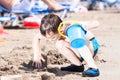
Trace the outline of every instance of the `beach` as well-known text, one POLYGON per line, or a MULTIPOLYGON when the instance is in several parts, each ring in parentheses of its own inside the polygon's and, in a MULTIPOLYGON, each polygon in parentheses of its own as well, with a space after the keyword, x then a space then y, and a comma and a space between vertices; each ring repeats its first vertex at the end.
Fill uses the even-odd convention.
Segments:
MULTIPOLYGON (((75 20, 86 21, 95 20, 99 21, 100 25, 95 29, 91 29, 91 30, 94 34, 98 40, 100 47, 96 58, 95 61, 100 71, 100 76, 96 77, 83 77, 82 78, 81 73, 75 72, 68 72, 62 71, 59 69, 61 65, 62 66, 68 65, 71 63, 59 53, 49 41, 45 40, 41 43, 41 48, 43 52, 43 53, 47 53, 48 61, 47 59, 48 68, 49 69, 45 68, 41 70, 34 70, 30 68, 25 67, 24 65, 28 63, 33 57, 32 40, 34 35, 39 32, 39 29, 24 29, 16 28, 8 29, 4 29, 5 34, 0 34, 0 39, 2 39, 5 41, 1 41, 0 44, 0 76, 1 80, 119 80, 120 78, 120 59, 119 61, 120 54, 119 50, 120 40, 119 42, 120 37, 119 32, 120 34, 120 13, 118 13, 114 11, 89 11, 89 13, 88 14, 72 13, 68 13, 67 15, 68 17, 64 19, 67 20, 75 20)), ((89 66, 85 65, 85 69, 89 68, 87 67, 89 66)))

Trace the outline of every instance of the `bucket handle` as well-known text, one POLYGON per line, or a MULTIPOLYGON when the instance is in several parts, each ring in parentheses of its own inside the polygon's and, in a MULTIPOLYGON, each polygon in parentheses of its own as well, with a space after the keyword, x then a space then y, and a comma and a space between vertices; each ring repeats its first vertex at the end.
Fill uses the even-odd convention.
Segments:
POLYGON ((64 35, 63 32, 60 30, 61 28, 64 24, 80 24, 80 22, 78 21, 64 21, 60 23, 57 30, 58 30, 58 32, 61 36, 66 37, 65 33, 64 35))

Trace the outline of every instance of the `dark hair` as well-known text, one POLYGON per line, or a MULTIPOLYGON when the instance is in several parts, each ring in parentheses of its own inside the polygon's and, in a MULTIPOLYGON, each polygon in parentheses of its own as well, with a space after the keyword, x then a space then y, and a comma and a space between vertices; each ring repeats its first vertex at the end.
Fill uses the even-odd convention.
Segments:
POLYGON ((41 34, 45 36, 46 34, 46 30, 48 32, 52 31, 53 33, 57 33, 58 32, 57 29, 59 25, 62 21, 59 16, 58 16, 54 14, 51 13, 46 15, 42 18, 41 22, 40 29, 41 34))

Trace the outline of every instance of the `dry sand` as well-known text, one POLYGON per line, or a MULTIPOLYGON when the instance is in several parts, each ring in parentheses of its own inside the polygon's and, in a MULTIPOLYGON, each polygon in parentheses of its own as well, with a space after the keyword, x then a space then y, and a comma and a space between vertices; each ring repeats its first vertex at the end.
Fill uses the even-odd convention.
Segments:
MULTIPOLYGON (((100 70, 100 76, 92 78, 88 77, 81 77, 81 74, 79 73, 67 72, 63 72, 58 69, 60 68, 58 67, 63 66, 69 63, 64 57, 57 52, 55 48, 52 47, 55 47, 51 45, 51 43, 45 41, 45 43, 43 40, 42 49, 44 53, 45 51, 48 55, 48 69, 44 68, 43 70, 34 70, 24 67, 23 64, 27 63, 31 60, 33 55, 32 48, 32 39, 34 34, 40 31, 38 30, 40 29, 5 29, 5 32, 9 33, 0 35, 0 39, 5 39, 5 41, 4 42, 0 42, 0 72, 1 80, 119 80, 120 78, 120 57, 119 48, 120 40, 119 42, 120 37, 119 32, 120 34, 120 13, 113 12, 109 11, 105 12, 99 11, 92 11, 88 13, 90 14, 85 15, 81 15, 78 13, 68 13, 68 18, 65 19, 69 19, 74 20, 72 19, 85 21, 88 20, 97 20, 100 22, 100 26, 96 29, 92 30, 98 39, 98 40, 100 44, 100 48, 98 53, 98 57, 96 61, 96 63, 100 70)), ((87 66, 86 64, 86 68, 87 70, 87 66)))

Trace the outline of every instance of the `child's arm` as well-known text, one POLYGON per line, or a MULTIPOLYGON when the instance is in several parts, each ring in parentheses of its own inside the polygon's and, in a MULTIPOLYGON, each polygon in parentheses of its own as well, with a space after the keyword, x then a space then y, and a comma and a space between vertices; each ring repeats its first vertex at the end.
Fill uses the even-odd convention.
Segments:
POLYGON ((95 20, 91 21, 81 21, 81 23, 84 27, 86 30, 94 29, 98 27, 99 26, 99 22, 95 20))
MULTIPOLYGON (((94 29, 97 28, 99 26, 99 22, 95 20, 92 21, 77 21, 78 23, 82 24, 85 30, 90 30, 90 29, 94 29)), ((60 28, 60 31, 61 33, 64 33, 65 30, 67 26, 68 27, 71 24, 69 22, 62 25, 62 27, 60 28)), ((74 22, 72 24, 74 24, 74 22)), ((75 21, 76 22, 76 21, 75 21)))
POLYGON ((35 35, 33 39, 33 55, 34 53, 33 62, 36 64, 32 66, 34 66, 34 67, 38 68, 42 67, 42 65, 41 61, 45 61, 44 60, 41 54, 40 45, 41 34, 40 33, 36 35, 35 35))

